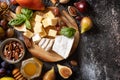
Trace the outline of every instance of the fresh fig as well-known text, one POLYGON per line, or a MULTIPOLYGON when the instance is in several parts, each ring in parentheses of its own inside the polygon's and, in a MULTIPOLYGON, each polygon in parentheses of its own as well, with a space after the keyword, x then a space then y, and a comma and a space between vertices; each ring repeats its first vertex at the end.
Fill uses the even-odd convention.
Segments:
POLYGON ((43 78, 43 80, 55 80, 55 74, 54 67, 53 67, 48 71, 46 72, 43 78))
POLYGON ((62 78, 67 79, 72 75, 72 71, 70 67, 69 69, 69 67, 58 64, 57 65, 59 73, 62 78))

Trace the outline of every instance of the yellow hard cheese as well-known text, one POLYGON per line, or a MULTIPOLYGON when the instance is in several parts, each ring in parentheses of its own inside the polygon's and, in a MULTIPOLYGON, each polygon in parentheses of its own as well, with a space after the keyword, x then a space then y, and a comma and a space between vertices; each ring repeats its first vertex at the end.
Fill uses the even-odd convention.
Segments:
POLYGON ((38 15, 36 15, 35 18, 35 22, 41 22, 43 18, 42 16, 38 15))
POLYGON ((49 36, 55 37, 57 35, 57 31, 52 29, 50 29, 48 33, 48 37, 49 36))
POLYGON ((32 38, 33 34, 34 35, 31 31, 27 30, 25 30, 27 31, 22 34, 28 38, 32 38))
POLYGON ((52 11, 48 11, 47 13, 42 16, 45 18, 52 18, 50 19, 55 18, 55 16, 52 11))
POLYGON ((35 34, 36 33, 42 32, 42 24, 39 22, 35 22, 35 24, 33 28, 35 34))
POLYGON ((43 30, 39 33, 41 37, 43 37, 47 36, 47 34, 44 28, 41 29, 43 30))
POLYGON ((44 27, 45 28, 49 26, 55 26, 57 24, 58 20, 58 18, 45 18, 43 21, 42 19, 42 23, 44 27))

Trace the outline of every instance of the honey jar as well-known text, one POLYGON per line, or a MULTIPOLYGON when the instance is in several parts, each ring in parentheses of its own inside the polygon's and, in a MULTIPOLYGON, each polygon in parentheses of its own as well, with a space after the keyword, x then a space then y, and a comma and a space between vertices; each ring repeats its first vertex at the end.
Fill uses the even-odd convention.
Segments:
POLYGON ((26 77, 28 80, 31 79, 32 79, 40 76, 42 69, 43 63, 37 59, 35 58, 30 58, 28 59, 23 61, 22 64, 21 68, 21 72, 25 78, 26 77))

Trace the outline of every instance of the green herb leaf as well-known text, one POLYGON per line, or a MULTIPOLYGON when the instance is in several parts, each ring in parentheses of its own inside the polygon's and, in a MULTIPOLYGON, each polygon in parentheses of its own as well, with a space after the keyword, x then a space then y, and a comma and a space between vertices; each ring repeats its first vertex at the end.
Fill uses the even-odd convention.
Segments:
POLYGON ((20 25, 25 22, 25 19, 19 18, 15 18, 17 19, 12 19, 11 22, 10 20, 8 24, 12 26, 16 26, 20 25))
POLYGON ((27 19, 30 19, 32 17, 33 11, 29 9, 25 8, 24 7, 21 11, 21 13, 25 15, 27 19))
POLYGON ((23 14, 17 14, 16 16, 17 18, 21 18, 25 20, 27 19, 25 15, 23 14))
POLYGON ((27 29, 31 29, 31 25, 28 19, 27 21, 26 19, 25 24, 27 29))
POLYGON ((29 21, 29 20, 32 16, 33 15, 33 11, 29 9, 25 8, 24 7, 21 11, 21 14, 18 14, 16 15, 16 19, 11 19, 13 20, 9 21, 9 25, 15 26, 20 25, 24 23, 25 23, 27 29, 31 29, 31 25, 29 21))
POLYGON ((70 38, 73 37, 76 31, 74 28, 71 28, 65 27, 61 29, 60 34, 64 35, 65 36, 70 38))

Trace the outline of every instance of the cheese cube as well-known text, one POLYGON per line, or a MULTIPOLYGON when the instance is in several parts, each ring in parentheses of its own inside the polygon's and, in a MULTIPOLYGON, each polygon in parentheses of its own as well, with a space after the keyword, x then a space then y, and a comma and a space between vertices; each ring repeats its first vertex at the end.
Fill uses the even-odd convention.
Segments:
POLYGON ((48 11, 47 13, 42 16, 45 18, 52 18, 50 19, 55 18, 55 16, 52 11, 48 11))
POLYGON ((55 26, 57 24, 58 20, 58 18, 51 18, 53 19, 49 18, 44 18, 46 19, 42 20, 42 23, 45 28, 49 26, 55 26))
POLYGON ((44 28, 41 29, 43 30, 39 33, 41 37, 43 37, 47 36, 47 34, 44 28))
POLYGON ((32 38, 33 34, 31 31, 28 30, 22 34, 28 38, 32 38))
POLYGON ((65 59, 69 56, 74 40, 74 37, 70 38, 66 37, 62 35, 63 36, 56 36, 55 41, 53 45, 52 50, 54 51, 65 59))
POLYGON ((43 18, 42 16, 38 15, 35 16, 35 21, 37 22, 41 22, 43 18))
POLYGON ((48 19, 46 18, 42 20, 42 23, 44 27, 45 28, 49 26, 50 26, 49 23, 48 19))
POLYGON ((36 34, 32 37, 32 41, 36 43, 38 43, 41 39, 39 32, 38 34, 36 34))
POLYGON ((48 33, 48 37, 49 36, 55 37, 57 35, 57 31, 52 29, 50 29, 48 33))
POLYGON ((33 27, 34 33, 37 33, 42 32, 42 24, 39 22, 35 22, 35 26, 33 27))

